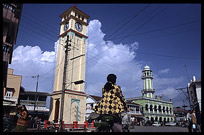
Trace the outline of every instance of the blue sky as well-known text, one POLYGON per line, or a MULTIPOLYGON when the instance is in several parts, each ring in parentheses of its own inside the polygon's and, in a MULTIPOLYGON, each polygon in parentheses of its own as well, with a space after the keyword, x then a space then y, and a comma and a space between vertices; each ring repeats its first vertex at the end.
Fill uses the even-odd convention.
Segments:
MULTIPOLYGON (((143 82, 141 79, 142 71, 145 65, 148 64, 153 72, 154 78, 153 83, 156 91, 155 95, 162 95, 164 100, 168 100, 172 98, 175 106, 183 105, 183 100, 187 103, 182 92, 175 89, 186 87, 189 80, 195 75, 197 79, 201 78, 201 4, 77 4, 77 8, 87 13, 90 17, 88 21, 89 25, 87 36, 88 36, 87 47, 86 80, 85 93, 101 96, 101 89, 106 81, 106 76, 110 73, 114 73, 118 76, 117 83, 122 89, 125 97, 137 97, 141 96, 141 91, 143 87, 143 82)), ((61 20, 59 15, 75 4, 24 4, 16 44, 14 48, 13 59, 12 63, 9 67, 14 68, 14 74, 19 74, 23 76, 22 85, 27 90, 35 91, 36 80, 30 77, 40 73, 39 86, 39 91, 53 92, 53 88, 56 56, 56 48, 59 32, 59 28, 61 20)))

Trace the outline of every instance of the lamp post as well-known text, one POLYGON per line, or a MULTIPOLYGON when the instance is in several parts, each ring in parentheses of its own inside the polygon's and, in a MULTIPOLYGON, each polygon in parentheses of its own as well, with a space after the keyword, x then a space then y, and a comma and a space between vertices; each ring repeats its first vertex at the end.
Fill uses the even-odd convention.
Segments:
POLYGON ((36 100, 37 96, 38 86, 39 74, 36 76, 32 76, 32 78, 36 78, 37 76, 37 81, 36 88, 35 97, 34 110, 34 114, 36 114, 35 110, 36 106, 36 102, 37 98, 36 100))

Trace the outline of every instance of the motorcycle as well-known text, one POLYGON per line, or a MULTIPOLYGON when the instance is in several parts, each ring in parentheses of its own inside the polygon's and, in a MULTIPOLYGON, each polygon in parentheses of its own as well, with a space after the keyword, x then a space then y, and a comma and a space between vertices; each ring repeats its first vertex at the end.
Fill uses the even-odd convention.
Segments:
POLYGON ((130 119, 130 115, 126 112, 124 112, 120 114, 119 117, 122 121, 121 123, 114 123, 116 118, 112 115, 103 115, 99 116, 96 120, 95 118, 94 126, 96 127, 96 132, 117 132, 121 131, 121 127, 123 132, 130 132, 130 126, 131 122, 130 119), (113 129, 114 126, 116 130, 117 128, 117 131, 114 131, 114 127, 113 129))

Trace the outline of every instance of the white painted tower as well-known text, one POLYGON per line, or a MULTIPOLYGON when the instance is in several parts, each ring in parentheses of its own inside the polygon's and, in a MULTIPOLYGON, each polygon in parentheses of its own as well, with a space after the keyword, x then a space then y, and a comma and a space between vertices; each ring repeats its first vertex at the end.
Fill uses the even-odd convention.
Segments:
POLYGON ((142 91, 142 95, 143 97, 154 98, 154 95, 155 91, 153 87, 153 83, 152 79, 153 79, 152 71, 151 71, 149 66, 147 64, 144 68, 144 70, 142 72, 143 74, 141 78, 144 80, 144 86, 142 91))

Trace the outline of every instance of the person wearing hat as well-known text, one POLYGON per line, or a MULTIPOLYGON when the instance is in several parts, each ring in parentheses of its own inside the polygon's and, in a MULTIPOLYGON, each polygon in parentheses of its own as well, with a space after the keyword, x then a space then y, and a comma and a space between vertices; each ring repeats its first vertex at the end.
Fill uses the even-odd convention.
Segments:
POLYGON ((102 98, 96 105, 94 109, 95 112, 101 116, 107 115, 115 117, 114 118, 114 123, 111 124, 113 132, 122 132, 122 124, 121 126, 122 120, 120 116, 120 113, 129 110, 126 104, 126 100, 125 100, 121 90, 120 86, 116 85, 116 75, 112 74, 109 74, 107 77, 107 81, 103 88, 102 89, 102 98))

